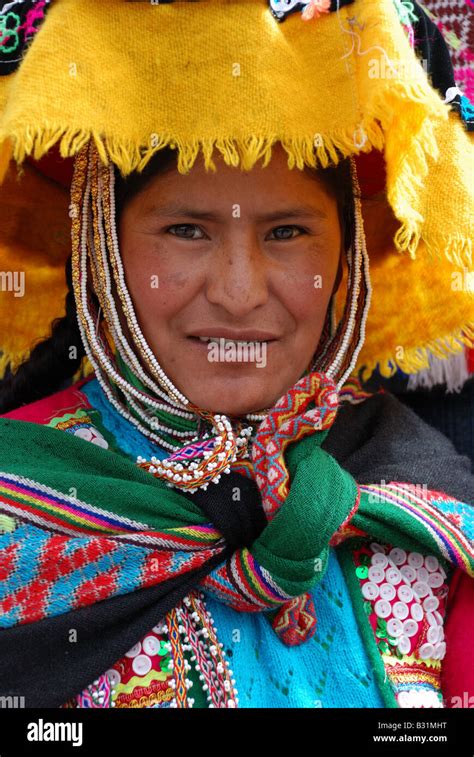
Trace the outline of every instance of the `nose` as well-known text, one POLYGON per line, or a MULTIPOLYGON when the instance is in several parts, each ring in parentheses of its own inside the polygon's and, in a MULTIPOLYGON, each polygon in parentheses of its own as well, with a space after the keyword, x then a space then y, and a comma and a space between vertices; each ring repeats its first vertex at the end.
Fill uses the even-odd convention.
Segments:
POLYGON ((268 297, 268 285, 269 263, 261 250, 257 236, 254 231, 248 231, 235 235, 231 235, 218 246, 209 261, 206 283, 206 295, 209 302, 224 308, 232 315, 237 318, 242 317, 267 301, 268 297))

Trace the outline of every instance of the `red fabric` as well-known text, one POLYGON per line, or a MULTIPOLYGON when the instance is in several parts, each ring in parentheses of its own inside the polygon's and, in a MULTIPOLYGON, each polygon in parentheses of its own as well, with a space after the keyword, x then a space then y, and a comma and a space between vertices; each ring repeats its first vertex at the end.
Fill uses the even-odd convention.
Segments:
POLYGON ((447 616, 445 622, 446 653, 442 663, 441 688, 446 707, 453 707, 474 708, 474 579, 458 568, 452 578, 448 597, 447 616))
POLYGON ((74 413, 77 409, 82 408, 87 409, 91 407, 86 396, 82 392, 78 391, 86 382, 91 380, 92 375, 78 381, 74 385, 43 399, 22 406, 1 416, 1 417, 28 422, 43 424, 60 414, 67 413, 74 413))

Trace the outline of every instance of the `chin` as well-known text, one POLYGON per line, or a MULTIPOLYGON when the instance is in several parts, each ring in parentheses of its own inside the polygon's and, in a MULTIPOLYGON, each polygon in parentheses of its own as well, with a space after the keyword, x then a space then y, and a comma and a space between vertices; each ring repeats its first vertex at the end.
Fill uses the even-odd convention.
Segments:
POLYGON ((226 381, 220 386, 217 382, 202 392, 196 394, 189 392, 184 392, 192 403, 211 412, 237 417, 256 412, 272 407, 284 392, 270 392, 268 386, 262 387, 255 387, 255 380, 251 386, 247 386, 245 380, 232 387, 228 385, 232 382, 226 381))

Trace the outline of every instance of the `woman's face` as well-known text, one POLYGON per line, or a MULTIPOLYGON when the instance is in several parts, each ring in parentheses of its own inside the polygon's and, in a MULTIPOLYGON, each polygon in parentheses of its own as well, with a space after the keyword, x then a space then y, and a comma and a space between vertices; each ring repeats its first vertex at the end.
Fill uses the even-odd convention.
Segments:
POLYGON ((180 174, 175 167, 153 177, 141 192, 132 197, 122 212, 119 225, 119 241, 128 286, 143 334, 168 377, 193 404, 212 411, 237 416, 271 407, 305 372, 317 348, 336 277, 341 250, 341 238, 337 202, 320 181, 300 170, 288 170, 285 150, 278 144, 267 167, 255 166, 249 173, 226 165, 220 156, 216 159, 217 173, 206 172, 200 157, 188 174, 180 174))

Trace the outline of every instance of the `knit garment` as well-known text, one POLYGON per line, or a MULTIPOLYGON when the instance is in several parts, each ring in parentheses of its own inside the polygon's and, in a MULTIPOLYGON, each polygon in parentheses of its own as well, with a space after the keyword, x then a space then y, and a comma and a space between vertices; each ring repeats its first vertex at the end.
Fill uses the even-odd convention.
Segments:
MULTIPOLYGON (((261 614, 239 613, 206 593, 206 604, 217 626, 218 637, 224 646, 238 684, 241 707, 384 707, 373 671, 362 642, 344 576, 337 558, 337 550, 331 548, 325 577, 312 594, 318 615, 318 633, 308 644, 289 649, 277 639, 272 631, 268 618, 261 614)), ((133 460, 138 456, 154 456, 164 459, 168 454, 138 432, 109 403, 96 379, 86 382, 83 390, 94 408, 100 411, 102 422, 113 435, 114 443, 133 460)))
MULTIPOLYGON (((147 702, 152 706, 169 706, 170 701, 175 706, 192 706, 192 701, 186 693, 187 688, 179 670, 186 676, 186 665, 188 672, 188 679, 193 679, 194 673, 188 671, 192 669, 192 659, 186 651, 186 645, 179 644, 178 639, 181 626, 183 632, 188 633, 193 645, 197 645, 195 654, 201 665, 201 669, 205 681, 209 666, 206 657, 202 657, 203 651, 199 646, 203 644, 203 637, 199 642, 199 635, 196 635, 197 629, 201 627, 200 633, 211 634, 211 639, 208 643, 213 644, 218 656, 214 661, 217 665, 215 669, 218 677, 229 676, 227 682, 227 688, 223 687, 224 680, 216 688, 215 679, 211 689, 207 688, 207 700, 211 706, 235 706, 235 701, 233 672, 231 672, 225 659, 224 652, 220 650, 220 643, 216 637, 213 642, 214 630, 214 623, 204 600, 205 595, 197 593, 193 587, 186 595, 186 586, 182 587, 182 592, 178 594, 168 591, 167 610, 165 606, 157 604, 153 598, 160 595, 161 583, 155 587, 145 588, 140 591, 130 591, 132 587, 130 581, 137 583, 138 575, 134 576, 135 569, 130 561, 134 554, 138 557, 141 549, 123 544, 121 547, 115 536, 108 540, 99 539, 101 554, 94 554, 94 552, 84 553, 80 563, 76 565, 77 560, 75 557, 72 563, 65 550, 63 554, 63 558, 58 561, 51 552, 52 562, 45 553, 37 550, 35 546, 35 539, 45 539, 45 531, 37 528, 34 520, 24 511, 27 516, 25 525, 20 526, 13 523, 12 519, 4 516, 2 526, 5 533, 2 539, 2 544, 8 549, 7 545, 11 544, 11 548, 22 549, 18 554, 21 555, 37 553, 43 563, 43 567, 38 566, 41 575, 45 570, 50 572, 49 563, 56 573, 58 569, 60 582, 55 584, 54 580, 46 594, 44 584, 41 592, 32 595, 32 599, 36 597, 41 603, 35 608, 26 596, 21 600, 19 606, 11 592, 16 582, 17 587, 29 584, 33 590, 33 585, 26 575, 22 575, 22 571, 18 572, 19 565, 15 565, 14 572, 4 588, 6 595, 3 601, 4 609, 14 612, 11 617, 4 615, 4 621, 7 627, 2 630, 2 645, 5 652, 0 673, 0 677, 3 687, 8 680, 11 691, 28 691, 29 702, 41 702, 47 706, 56 706, 65 701, 66 697, 62 698, 59 692, 64 691, 74 692, 80 690, 80 685, 74 685, 74 681, 83 680, 82 687, 93 677, 87 675, 87 670, 91 668, 96 676, 102 671, 104 671, 93 685, 91 682, 85 693, 78 695, 79 706, 114 706, 114 700, 110 697, 118 697, 116 706, 148 706, 147 702), (133 699, 130 689, 134 681, 144 681, 141 690, 139 685, 138 691, 142 690, 147 678, 155 677, 154 688, 142 696, 138 705, 129 704, 133 699), (33 671, 30 667, 24 667, 24 660, 19 654, 18 644, 19 632, 23 641, 21 646, 22 650, 26 644, 30 649, 34 649, 34 654, 38 662, 33 671), (125 588, 109 583, 112 576, 110 571, 115 564, 129 584, 129 589, 124 590, 130 592, 123 597, 119 595, 125 588), (76 649, 68 644, 64 645, 64 636, 66 628, 77 628, 81 638, 81 645, 76 649), (56 664, 51 657, 51 652, 54 648, 55 659, 62 648, 67 657, 65 661, 66 667, 63 671, 59 659, 56 664), (55 591, 59 589, 57 596, 60 603, 55 611, 51 604, 53 597, 50 591, 55 591), (163 612, 166 613, 166 622, 161 622, 150 631, 152 625, 157 622, 157 614, 159 605, 161 609, 159 617, 163 618, 163 612), (118 660, 119 653, 124 654, 124 652, 131 644, 135 645, 122 660, 118 660), (176 681, 180 681, 178 688, 174 690, 170 687, 173 682, 173 675, 177 675, 176 681), (61 586, 66 577, 70 588, 66 594, 61 586), (105 591, 99 602, 99 596, 92 596, 91 591, 105 591), (175 663, 174 674, 170 673, 169 665, 172 658, 175 663), (111 623, 114 629, 114 638, 112 638, 108 629, 111 623), (29 532, 26 536, 27 540, 22 539, 22 532, 25 528, 29 532), (44 617, 41 623, 36 622, 44 613, 45 609, 48 617, 44 617), (102 645, 97 647, 97 637, 102 638, 102 645), (64 573, 64 569, 73 571, 69 577, 64 573), (86 569, 90 579, 84 583, 86 569), (76 608, 71 610, 68 609, 71 601, 76 608), (110 557, 103 551, 106 546, 110 557), (129 561, 129 568, 127 568, 124 559, 129 561), (38 689, 38 680, 42 681, 41 687, 38 689), (21 626, 14 627, 19 619, 21 626), (110 553, 110 548, 115 541, 115 546, 110 553), (83 563, 82 571, 76 569, 83 563), (111 668, 106 673, 103 669, 107 667, 111 668), (35 619, 31 614, 32 612, 37 614, 35 619), (111 686, 115 686, 115 695, 111 686), (157 650, 162 650, 157 657, 157 650), (99 563, 105 561, 102 567, 99 563), (44 609, 40 608, 46 602, 44 609), (52 639, 56 640, 52 646, 52 639), (150 665, 154 667, 150 672, 150 665), (130 639, 127 645, 126 638, 130 639), (137 643, 137 638, 142 640, 137 643), (13 622, 13 628, 9 627, 13 622), (110 566, 107 570, 108 561, 110 566)), ((425 552, 426 556, 420 555, 417 549, 423 543, 440 555, 449 556, 449 560, 461 566, 464 560, 469 559, 470 549, 466 550, 461 543, 456 543, 456 539, 463 538, 471 539, 466 530, 472 520, 469 506, 444 495, 440 492, 427 491, 428 499, 425 504, 423 499, 409 494, 395 484, 384 486, 382 481, 382 486, 373 485, 361 486, 361 492, 364 492, 364 502, 362 512, 366 512, 370 519, 365 528, 382 542, 382 546, 373 542, 367 545, 362 537, 364 532, 350 525, 350 535, 352 541, 340 544, 340 540, 348 537, 344 532, 344 528, 335 534, 338 554, 343 561, 345 580, 350 591, 353 609, 357 616, 359 627, 366 652, 370 659, 372 668, 379 687, 380 692, 386 706, 420 706, 421 701, 426 703, 422 706, 440 706, 441 699, 440 684, 440 663, 435 660, 424 662, 427 654, 433 654, 435 637, 438 638, 438 632, 441 627, 446 609, 446 602, 448 585, 443 577, 443 564, 446 571, 449 567, 444 558, 440 562, 435 558, 432 552, 425 552), (427 627, 419 622, 423 615, 423 609, 420 603, 423 600, 418 600, 418 606, 413 609, 416 613, 408 624, 407 628, 410 638, 415 634, 410 643, 409 637, 401 636, 400 641, 405 651, 412 649, 412 653, 406 654, 401 649, 397 649, 398 642, 396 638, 390 638, 390 629, 399 632, 399 626, 395 627, 401 621, 390 620, 391 626, 383 619, 390 610, 390 603, 385 600, 376 600, 376 594, 373 594, 375 584, 370 584, 370 570, 382 571, 381 577, 385 574, 387 581, 399 581, 399 572, 395 565, 405 565, 402 569, 408 571, 409 582, 416 579, 416 571, 413 577, 413 564, 420 565, 420 559, 422 565, 424 560, 430 571, 435 571, 433 578, 436 582, 436 588, 432 590, 425 587, 424 592, 428 591, 435 594, 429 599, 431 608, 437 607, 438 619, 433 615, 431 622, 439 626, 438 630, 434 628, 430 633, 433 638, 426 640, 425 634, 427 627), (396 514, 396 519, 399 523, 407 531, 404 533, 392 528, 390 524, 384 516, 384 510, 389 515, 388 520, 390 520, 390 513, 396 514), (418 518, 422 513, 429 519, 425 522, 430 524, 427 531, 426 526, 416 527, 413 517, 416 512, 418 518), (400 538, 408 552, 403 549, 394 548, 385 542, 386 546, 383 546, 384 538, 395 539, 394 545, 400 538), (444 515, 438 520, 443 512, 452 522, 464 529, 465 538, 459 529, 448 525, 444 515), (370 497, 375 497, 375 502, 383 501, 383 506, 373 508, 370 504, 370 497), (433 532, 438 534, 435 540, 428 538, 428 533, 434 528, 433 532), (441 539, 444 545, 440 554, 437 539, 441 539), (393 552, 392 564, 388 563, 388 567, 376 567, 382 564, 386 566, 393 552), (393 510, 394 506, 401 509, 400 514, 393 510), (433 520, 434 511, 438 513, 437 520, 433 520), (358 533, 362 539, 362 543, 358 537, 353 539, 358 533), (383 603, 378 609, 377 601, 383 603), (387 553, 388 557, 383 555, 379 552, 387 553), (413 538, 407 538, 410 532, 413 538), (458 536, 453 541, 456 532, 458 536), (389 645, 395 643, 395 648, 389 645), (366 588, 364 583, 369 582, 366 588), (370 624, 366 623, 369 618, 370 624), (442 522, 444 526, 440 529, 442 522), (362 595, 366 596, 365 601, 362 595), (369 601, 370 597, 375 598, 369 601)), ((70 432, 63 438, 64 442, 71 434, 93 443, 99 447, 108 447, 108 442, 105 437, 110 435, 103 424, 99 412, 91 406, 87 396, 76 388, 75 386, 70 389, 27 407, 19 413, 23 419, 39 423, 46 423, 53 428, 44 428, 44 440, 48 439, 52 446, 48 446, 51 454, 57 455, 60 449, 69 446, 60 443, 60 438, 56 436, 57 430, 61 430, 62 434, 70 432)), ((358 454, 371 447, 363 442, 368 432, 375 438, 381 434, 374 424, 375 417, 370 420, 370 409, 368 415, 366 409, 370 404, 377 414, 376 419, 380 414, 377 407, 377 402, 383 399, 383 394, 372 398, 363 392, 358 394, 351 390, 348 395, 354 404, 346 406, 347 410, 352 411, 356 414, 351 419, 351 413, 345 415, 343 419, 343 427, 348 434, 344 440, 344 435, 339 433, 338 438, 341 442, 339 452, 343 451, 350 439, 356 446, 356 453, 354 457, 359 467, 359 471, 364 469, 360 467, 363 455, 358 454)), ((98 458, 102 459, 102 465, 113 463, 114 455, 108 453, 97 454, 101 451, 96 447, 95 452, 93 446, 85 445, 83 441, 78 440, 73 445, 77 459, 82 458, 82 465, 79 461, 79 470, 83 470, 84 462, 89 470, 95 469, 95 460, 98 458)), ((90 543, 89 549, 94 548, 94 539, 64 539, 64 537, 59 537, 58 545, 64 544, 68 551, 79 548, 76 554, 79 555, 89 541, 90 543), (71 542, 68 548, 66 542, 71 542)), ((40 441, 40 436, 36 441, 35 436, 36 430, 34 426, 30 424, 25 425, 20 422, 16 427, 17 438, 20 443, 24 431, 29 434, 30 444, 37 447, 34 457, 40 451, 41 447, 37 446, 40 441)), ((290 468, 295 464, 295 456, 301 458, 298 467, 299 474, 303 470, 301 466, 308 451, 303 440, 288 451, 290 468)), ((404 449, 401 445, 398 457, 398 473, 403 474, 404 460, 412 462, 413 455, 410 450, 404 449)), ((21 485, 16 494, 11 487, 11 480, 6 476, 3 487, 6 493, 10 492, 11 505, 15 505, 15 497, 18 502, 18 493, 24 488, 25 478, 22 483, 18 480, 21 485)), ((130 461, 119 467, 115 466, 115 475, 119 478, 123 478, 124 472, 126 477, 130 476, 134 480, 136 476, 133 470, 129 465, 130 461)), ((441 445, 437 454, 440 462, 444 457, 448 459, 450 452, 450 443, 444 440, 444 449, 441 445)), ((69 520, 71 525, 78 524, 83 517, 75 506, 70 512, 69 520)), ((43 520, 50 507, 46 503, 46 510, 43 503, 41 507, 35 506, 39 517, 43 520)), ((411 599, 412 595, 410 588, 406 587, 403 594, 404 600, 417 604, 417 600, 411 599)), ((271 522, 264 530, 265 540, 256 539, 256 543, 261 540, 262 546, 268 539, 273 525, 271 522)), ((127 541, 139 539, 149 539, 151 535, 144 532, 139 536, 134 537, 133 532, 127 537, 127 541)), ((326 559, 319 562, 326 572, 331 550, 327 550, 326 559)), ((173 498, 175 508, 185 506, 182 497, 173 498)), ((418 427, 422 437, 426 428, 431 433, 430 429, 418 420, 418 427)), ((80 484, 80 489, 85 494, 89 485, 84 478, 80 484)), ((405 614, 409 611, 407 603, 402 602, 402 608, 392 610, 398 613, 401 609, 405 614)), ((24 473, 36 476, 35 465, 28 471, 23 464, 24 473)), ((57 460, 57 472, 66 462, 67 454, 63 462, 59 456, 57 460)), ((128 508, 132 514, 136 511, 131 500, 127 498, 128 508)), ((451 686, 463 686, 466 684, 458 677, 451 686)), ((384 596, 388 596, 387 590, 393 599, 393 589, 387 586, 384 590, 384 596)), ((152 511, 148 511, 145 517, 153 523, 154 517, 152 511)), ((9 508, 2 502, 2 510, 6 513, 16 511, 9 508)), ((28 571, 37 570, 31 561, 32 557, 28 562, 28 571)), ((462 631, 462 627, 458 623, 452 632, 456 636, 458 629, 462 631)), ((8 421, 1 426, 7 431, 12 421, 8 421)), ((377 479, 370 477, 370 465, 366 472, 367 477, 373 481, 377 479)), ((395 433, 395 437, 400 437, 399 424, 395 433)), ((378 465, 384 464, 383 454, 378 461, 378 465)), ((468 579, 468 585, 471 580, 463 571, 463 579, 468 579)), ((310 594, 310 601, 314 606, 314 595, 310 594)), ((458 467, 462 483, 462 466, 458 467)), ((54 505, 54 501, 49 498, 50 504, 59 512, 54 505)), ((364 518, 358 517, 357 522, 364 523, 364 518)), ((472 567, 465 566, 464 570, 472 571, 472 567)), ((314 563, 313 570, 321 570, 314 563)), ((271 620, 271 614, 266 617, 267 622, 271 620)), ((196 697, 196 707, 201 705, 197 703, 200 697, 196 697)), ((62 489, 63 485, 57 478, 57 482, 62 489)), ((157 499, 156 503, 162 509, 162 505, 157 499)), ((287 622, 289 618, 282 617, 282 621, 287 622)), ((67 701, 66 706, 76 706, 67 701)), ((390 462, 390 450, 386 460, 390 462)), ((49 550, 53 546, 51 542, 46 550, 49 550)), ((440 650, 443 645, 437 639, 440 650)), ((218 498, 215 505, 220 509, 218 498)), ((12 462, 15 460, 15 451, 12 456, 12 462)), ((98 510, 93 520, 97 521, 98 510)), ((221 570, 221 566, 217 569, 216 576, 221 570)), ((455 456, 453 466, 458 462, 455 456)), ((216 553, 216 560, 222 559, 216 553)), ((377 463, 372 470, 377 471, 377 463)), ((95 527, 100 526, 100 518, 95 527)), ((323 572, 319 582, 325 577, 323 572)), ((422 464, 418 472, 422 473, 422 464)), ((292 489, 294 493, 296 484, 294 484, 292 489)), ((90 531, 91 524, 85 531, 90 531)), ((326 440, 330 441, 331 433, 326 440)), ((304 571, 304 560, 301 565, 304 571)), ((390 400, 390 396, 386 396, 386 400, 390 400)), ((71 473, 67 477, 70 482, 71 473)), ((423 462, 423 456, 418 459, 423 462)), ((198 574, 194 580, 199 580, 198 574)), ((7 464, 6 457, 3 464, 7 464)), ((312 491, 316 495, 316 488, 312 491)), ((421 587, 415 591, 422 591, 421 587)), ((31 498, 32 489, 28 498, 31 498)), ((55 578, 50 576, 49 581, 55 578)), ((205 582, 201 585, 206 588, 205 582)), ((302 553, 301 544, 299 552, 302 553)), ((78 474, 73 474, 76 479, 78 474)), ((86 510, 91 508, 86 505, 86 510)), ((308 527, 313 530, 313 525, 308 527)), ((212 565, 207 568, 212 570, 212 565)), ((14 411, 13 416, 18 415, 14 411)), ((348 467, 354 467, 353 463, 348 467)), ((120 521, 120 515, 116 527, 120 521)), ((423 569, 427 577, 427 571, 423 569)), ((311 636, 306 642, 310 642, 311 636)), ((219 515, 217 510, 215 516, 219 515)), ((390 428, 390 421, 387 426, 390 428)), ((139 475, 138 480, 142 480, 139 475)), ((264 618, 267 613, 263 613, 264 618)), ((272 622, 275 629, 274 620, 272 622)), ((448 575, 445 571, 444 576, 448 575)), ((90 521, 90 515, 87 516, 90 521)), ((206 705, 205 701, 202 706, 206 705)))

